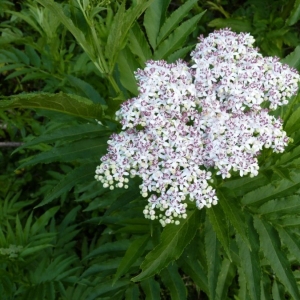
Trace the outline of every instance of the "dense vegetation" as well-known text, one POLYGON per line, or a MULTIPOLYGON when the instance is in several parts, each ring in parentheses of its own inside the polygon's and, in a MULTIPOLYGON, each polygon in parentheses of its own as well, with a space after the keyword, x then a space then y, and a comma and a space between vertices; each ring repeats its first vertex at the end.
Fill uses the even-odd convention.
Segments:
POLYGON ((28 0, 22 1, 0 0, 0 164, 0 292, 2 300, 19 299, 87 300, 100 299, 282 299, 300 299, 300 203, 299 199, 300 183, 299 163, 300 155, 300 96, 294 96, 286 107, 277 109, 274 114, 283 118, 285 131, 293 140, 283 154, 274 154, 267 149, 263 150, 259 159, 260 169, 258 176, 251 178, 234 175, 229 179, 215 178, 220 203, 208 209, 197 210, 191 202, 188 207, 188 217, 177 226, 172 224, 162 228, 158 221, 144 219, 143 210, 147 200, 141 196, 139 188, 140 179, 134 178, 129 183, 129 188, 109 190, 93 178, 101 156, 107 153, 107 141, 110 135, 121 130, 121 125, 114 117, 122 102, 137 95, 138 90, 134 72, 139 68, 143 69, 146 61, 163 59, 170 63, 180 58, 190 61, 190 54, 200 34, 206 36, 216 29, 229 27, 236 32, 250 32, 264 56, 277 56, 286 63, 300 71, 300 38, 299 34, 300 4, 298 0, 199 1, 139 0, 124 1, 92 0, 28 0))

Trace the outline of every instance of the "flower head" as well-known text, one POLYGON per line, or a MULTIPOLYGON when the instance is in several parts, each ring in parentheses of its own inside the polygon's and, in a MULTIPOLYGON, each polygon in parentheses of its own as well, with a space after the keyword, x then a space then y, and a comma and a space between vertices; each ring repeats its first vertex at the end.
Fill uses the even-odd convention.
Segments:
POLYGON ((207 38, 200 37, 200 42, 192 53, 193 64, 190 68, 186 63, 180 60, 170 65, 164 61, 147 61, 145 69, 136 71, 139 88, 139 96, 124 102, 116 115, 122 125, 122 132, 112 135, 109 141, 108 153, 101 158, 102 163, 97 168, 95 178, 111 189, 118 187, 128 188, 128 177, 140 176, 142 180, 140 187, 142 196, 149 199, 144 211, 145 217, 153 220, 158 218, 163 226, 170 223, 178 224, 178 219, 186 217, 186 199, 194 201, 199 209, 217 204, 218 200, 215 189, 210 185, 212 178, 211 168, 217 169, 217 173, 224 178, 230 177, 232 171, 238 171, 241 176, 247 175, 256 176, 259 169, 257 157, 263 148, 272 148, 274 152, 283 152, 288 142, 288 138, 282 128, 281 120, 269 115, 269 111, 288 103, 288 99, 298 90, 299 76, 296 71, 280 63, 276 58, 262 57, 253 46, 254 38, 248 34, 237 34, 227 29, 211 33, 207 38))

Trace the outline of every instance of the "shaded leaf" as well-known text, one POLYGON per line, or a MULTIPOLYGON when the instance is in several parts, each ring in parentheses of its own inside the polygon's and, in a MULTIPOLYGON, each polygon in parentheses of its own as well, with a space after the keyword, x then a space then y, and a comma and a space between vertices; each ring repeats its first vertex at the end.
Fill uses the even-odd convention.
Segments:
POLYGON ((170 34, 178 25, 187 15, 188 13, 193 7, 197 2, 197 0, 188 0, 180 6, 169 16, 161 27, 157 38, 157 44, 159 45, 164 39, 170 35, 170 34))
POLYGON ((189 213, 187 218, 181 220, 179 225, 173 225, 175 224, 167 225, 166 227, 161 235, 161 240, 159 245, 154 248, 151 252, 147 254, 144 261, 141 266, 142 272, 131 280, 135 281, 139 281, 150 277, 161 271, 164 268, 171 262, 179 258, 182 253, 184 249, 190 242, 195 235, 197 228, 199 225, 197 221, 198 215, 201 213, 197 210, 195 210, 189 213))
POLYGON ((161 291, 159 283, 152 278, 147 278, 149 279, 146 279, 141 282, 141 286, 146 296, 145 300, 159 300, 161 299, 160 295, 160 291, 161 291))
POLYGON ((113 283, 114 283, 123 275, 127 272, 134 262, 136 262, 138 258, 142 255, 149 240, 149 235, 145 235, 137 239, 135 239, 129 247, 122 259, 115 275, 113 283))
POLYGON ((220 271, 221 265, 220 248, 216 233, 211 223, 211 218, 207 213, 205 224, 205 249, 207 260, 208 266, 208 280, 209 298, 212 300, 219 299, 219 295, 217 293, 217 287, 218 275, 220 271))
POLYGON ((101 120, 102 116, 102 106, 98 104, 95 104, 91 101, 85 98, 69 94, 60 93, 56 94, 39 93, 37 94, 21 94, 14 96, 7 97, 11 100, 0 100, 0 108, 4 109, 21 108, 34 108, 45 109, 63 113, 83 118, 90 118, 97 119, 101 120))
POLYGON ((179 274, 177 266, 175 262, 171 263, 168 267, 161 271, 160 277, 166 288, 169 290, 171 299, 174 300, 181 300, 186 299, 187 295, 187 293, 185 285, 180 274, 179 274))
POLYGON ((284 285, 288 291, 294 299, 300 299, 300 295, 295 278, 294 278, 289 262, 287 258, 284 254, 281 249, 280 240, 278 235, 274 228, 267 222, 259 218, 255 217, 254 222, 255 227, 259 234, 260 240, 260 245, 265 257, 269 261, 272 268, 279 279, 284 285))
POLYGON ((171 54, 175 51, 179 49, 184 43, 187 37, 195 28, 198 22, 204 14, 206 11, 203 12, 197 15, 182 23, 168 38, 161 43, 154 53, 154 59, 158 60, 159 59, 165 59, 171 54))
POLYGON ((291 173, 291 177, 292 181, 285 179, 280 180, 276 185, 272 183, 251 192, 247 194, 243 197, 241 201, 243 205, 258 205, 269 200, 291 195, 300 188, 300 173, 291 173))

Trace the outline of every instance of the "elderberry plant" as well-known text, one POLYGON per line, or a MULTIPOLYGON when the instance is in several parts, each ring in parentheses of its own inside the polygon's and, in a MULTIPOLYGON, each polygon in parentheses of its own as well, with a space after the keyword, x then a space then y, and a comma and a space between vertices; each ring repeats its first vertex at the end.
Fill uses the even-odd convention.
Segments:
POLYGON ((102 163, 97 167, 95 178, 111 189, 118 187, 128 188, 128 177, 139 176, 142 180, 140 187, 142 196, 148 198, 148 203, 143 211, 146 218, 159 220, 162 226, 171 223, 179 224, 179 218, 186 218, 187 199, 195 202, 198 210, 218 203, 212 177, 214 173, 230 179, 232 172, 238 172, 240 176, 249 175, 253 177, 257 175, 259 169, 257 157, 263 148, 269 148, 278 153, 282 152, 290 141, 282 127, 282 120, 269 114, 273 110, 288 103, 288 99, 297 92, 300 77, 295 69, 280 63, 278 59, 273 57, 263 57, 254 46, 254 38, 248 33, 237 34, 226 28, 212 33, 206 38, 201 36, 195 50, 191 54, 193 63, 191 66, 180 60, 171 64, 162 61, 148 61, 144 70, 138 70, 135 75, 139 85, 139 96, 124 102, 116 115, 122 126, 122 131, 118 134, 113 134, 108 142, 108 153, 101 158, 102 163))

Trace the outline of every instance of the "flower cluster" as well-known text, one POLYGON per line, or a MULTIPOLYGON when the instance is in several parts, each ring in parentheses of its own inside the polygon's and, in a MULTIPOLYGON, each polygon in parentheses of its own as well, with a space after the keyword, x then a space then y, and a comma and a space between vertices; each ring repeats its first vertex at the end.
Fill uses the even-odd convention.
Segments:
POLYGON ((193 66, 189 67, 183 60, 169 65, 164 61, 148 61, 144 70, 137 70, 136 75, 139 85, 139 96, 123 103, 117 115, 124 129, 118 134, 113 134, 108 142, 108 154, 101 158, 102 163, 97 168, 95 178, 103 183, 104 187, 128 187, 128 177, 138 176, 142 178, 141 190, 142 196, 149 199, 144 211, 145 217, 153 220, 158 218, 163 226, 170 223, 178 224, 180 218, 186 218, 186 199, 194 201, 199 209, 217 204, 218 200, 215 189, 211 185, 213 168, 224 178, 229 178, 232 171, 238 171, 241 176, 247 175, 256 176, 259 168, 257 158, 263 147, 272 148, 274 152, 282 152, 289 140, 282 128, 282 121, 270 115, 269 111, 288 103, 288 99, 298 90, 299 75, 289 67, 280 63, 277 58, 262 57, 253 46, 254 38, 248 34, 237 34, 226 29, 211 33, 207 38, 200 37, 200 42, 192 53, 193 66))

